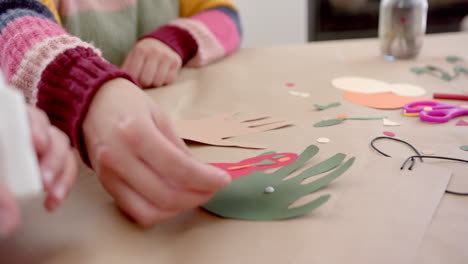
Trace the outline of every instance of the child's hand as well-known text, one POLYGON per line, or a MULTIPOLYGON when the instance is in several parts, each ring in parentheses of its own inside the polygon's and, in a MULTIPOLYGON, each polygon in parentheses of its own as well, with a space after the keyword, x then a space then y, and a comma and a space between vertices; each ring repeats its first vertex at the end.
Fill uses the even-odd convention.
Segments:
MULTIPOLYGON (((48 211, 52 211, 62 202, 72 185, 77 175, 77 168, 76 161, 71 149, 68 139, 66 135, 50 124, 46 115, 40 110, 34 107, 28 106, 28 116, 34 148, 38 157, 42 180, 47 196, 44 205, 48 211)), ((0 238, 9 236, 15 231, 20 222, 20 213, 15 198, 4 185, 0 181, 0 238)))
POLYGON ((34 147, 38 157, 42 180, 46 193, 48 194, 44 204, 47 210, 52 211, 62 202, 73 184, 77 174, 77 166, 76 161, 71 149, 69 141, 66 135, 58 129, 50 124, 48 118, 45 113, 38 109, 33 107, 28 107, 28 114, 32 137, 34 147))
POLYGON ((94 168, 103 186, 114 198, 120 208, 142 225, 147 226, 172 218, 185 210, 199 206, 209 200, 214 193, 230 183, 230 177, 226 172, 211 166, 201 163, 192 156, 182 140, 177 136, 168 118, 143 91, 129 81, 122 79, 115 79, 104 84, 94 97, 83 125, 83 130, 89 157, 94 168))
POLYGON ((157 87, 172 83, 175 79, 182 65, 182 60, 178 53, 162 42, 152 38, 146 38, 137 42, 136 44, 129 53, 122 66, 123 70, 131 74, 144 88, 157 87))

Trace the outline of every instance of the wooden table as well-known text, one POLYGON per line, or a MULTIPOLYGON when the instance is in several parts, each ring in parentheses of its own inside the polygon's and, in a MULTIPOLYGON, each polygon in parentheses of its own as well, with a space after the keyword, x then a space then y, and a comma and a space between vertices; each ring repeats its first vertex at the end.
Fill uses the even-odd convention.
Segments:
MULTIPOLYGON (((409 71, 410 67, 432 63, 448 67, 444 58, 448 55, 466 56, 467 34, 428 35, 421 57, 415 60, 388 62, 379 57, 377 40, 334 41, 301 45, 244 50, 218 63, 202 69, 185 69, 175 85, 147 91, 175 119, 188 119, 205 117, 239 108, 244 116, 251 114, 269 114, 296 122, 294 127, 241 137, 242 139, 271 145, 269 149, 284 152, 299 152, 323 135, 333 140, 330 144, 320 146, 319 160, 340 152, 357 157, 357 162, 349 172, 325 190, 335 197, 328 204, 305 216, 294 220, 274 222, 253 222, 221 219, 198 209, 190 211, 173 220, 150 229, 141 229, 122 216, 99 184, 94 174, 83 167, 77 183, 70 197, 59 211, 51 215, 45 213, 39 200, 23 202, 23 227, 13 238, 0 242, 0 263, 262 263, 468 263, 468 197, 444 195, 430 219, 424 226, 414 225, 403 232, 391 228, 406 221, 411 222, 405 215, 393 217, 388 223, 380 221, 374 210, 354 215, 362 216, 361 227, 379 228, 372 241, 353 232, 354 225, 346 225, 359 218, 342 219, 342 212, 351 209, 341 207, 343 199, 356 200, 356 211, 362 203, 371 206, 373 201, 395 202, 393 210, 397 213, 409 203, 432 191, 421 183, 420 189, 404 190, 402 182, 412 177, 398 178, 400 161, 411 153, 403 147, 392 143, 382 144, 386 151, 393 154, 394 159, 383 158, 369 148, 369 141, 387 129, 420 148, 431 148, 439 155, 468 159, 468 153, 458 149, 462 145, 468 145, 468 128, 455 126, 454 121, 445 124, 435 125, 420 122, 415 118, 403 117, 400 110, 384 111, 358 106, 344 100, 341 91, 332 87, 330 82, 333 78, 346 75, 369 77, 394 82, 412 83, 425 87, 429 92, 468 93, 468 79, 463 76, 455 81, 447 82, 428 76, 417 76, 409 71), (313 124, 326 116, 333 117, 339 114, 358 116, 386 116, 403 124, 399 127, 385 128, 380 121, 353 121, 336 127, 314 128, 313 124), (394 182, 384 192, 349 194, 365 185, 372 186, 374 180, 376 185, 385 180, 394 182), (406 251, 399 246, 409 241, 395 234, 407 233, 409 240, 413 231, 419 228, 424 231, 421 239, 415 239, 414 248, 406 251), (312 103, 327 103, 341 101, 343 106, 322 112, 314 111, 312 103), (313 95, 307 99, 289 95, 288 90, 309 92, 313 95), (295 83, 295 87, 285 87, 288 82, 295 83), (381 230, 386 225, 389 230, 381 230)), ((264 152, 256 150, 190 145, 195 155, 207 162, 235 162, 264 152)), ((467 165, 452 163, 437 163, 435 165, 453 170, 450 188, 468 191, 467 165)), ((423 210, 424 202, 413 210, 423 210)))

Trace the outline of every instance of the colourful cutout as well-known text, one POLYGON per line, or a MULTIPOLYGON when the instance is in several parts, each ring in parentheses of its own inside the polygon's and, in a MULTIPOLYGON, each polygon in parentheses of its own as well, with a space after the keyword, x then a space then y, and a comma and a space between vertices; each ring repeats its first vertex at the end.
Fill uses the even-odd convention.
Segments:
POLYGON ((459 120, 456 125, 457 126, 468 126, 468 122, 467 122, 463 120, 459 120))
POLYGON ((310 93, 296 91, 290 90, 289 93, 290 94, 294 96, 296 96, 306 98, 310 97, 310 93))
POLYGON ((410 84, 401 83, 393 84, 378 80, 369 78, 355 77, 343 77, 332 80, 332 84, 337 88, 347 91, 361 93, 371 94, 382 93, 386 93, 390 92, 402 96, 420 96, 425 94, 426 90, 421 87, 410 84))
POLYGON ((325 127, 337 125, 342 123, 346 120, 344 119, 332 119, 330 120, 326 120, 319 122, 315 124, 314 123, 314 127, 325 127))
POLYGON ((316 104, 314 104, 315 109, 321 111, 326 110, 330 108, 337 107, 341 106, 341 103, 337 102, 336 103, 332 103, 325 106, 320 105, 316 104))
POLYGON ((329 143, 332 141, 328 138, 323 137, 319 138, 317 140, 318 143, 325 144, 329 143))
POLYGON ((266 160, 265 160, 254 165, 257 166, 271 165, 275 165, 278 164, 274 161, 268 159, 266 160))
POLYGON ((299 175, 285 180, 289 175, 300 168, 319 152, 319 148, 315 146, 309 146, 297 159, 296 161, 271 173, 267 173, 263 171, 255 171, 244 177, 238 178, 232 181, 231 185, 220 191, 207 203, 201 207, 212 213, 221 217, 247 220, 262 221, 281 220, 300 216, 319 207, 329 200, 330 196, 329 194, 322 195, 314 200, 302 206, 291 208, 288 207, 299 199, 307 195, 322 189, 345 172, 353 165, 355 158, 351 158, 342 164, 347 155, 339 153, 330 158, 303 171, 299 175), (322 174, 327 172, 329 173, 308 184, 301 184, 305 179, 322 174), (273 192, 267 193, 265 191, 267 187, 272 187, 273 192))
POLYGON ((383 118, 383 125, 386 126, 400 126, 400 123, 395 122, 385 118, 384 120, 383 118))
POLYGON ((433 155, 437 152, 435 150, 429 149, 424 149, 426 150, 422 150, 421 153, 424 155, 433 155))
POLYGON ((290 82, 286 83, 286 86, 289 87, 293 87, 296 85, 294 83, 290 82))
POLYGON ((294 123, 283 119, 276 119, 266 116, 260 116, 242 120, 234 120, 231 118, 240 112, 234 111, 232 112, 200 120, 179 120, 174 122, 176 130, 181 138, 211 145, 220 146, 228 146, 248 148, 255 148, 259 149, 266 148, 267 146, 249 142, 240 142, 230 139, 233 137, 250 134, 258 133, 290 126, 294 123))
POLYGON ((231 176, 234 179, 247 175, 255 171, 260 170, 264 170, 286 166, 294 162, 297 158, 297 154, 291 153, 284 153, 280 154, 274 153, 272 154, 259 156, 247 159, 242 161, 238 163, 213 163, 209 165, 211 165, 227 171, 231 176), (284 156, 278 159, 277 156, 284 156))
POLYGON ((460 149, 464 151, 468 151, 468 145, 464 145, 466 146, 461 146, 460 149))
POLYGON ((340 115, 336 118, 340 119, 344 119, 348 118, 348 115, 346 115, 342 114, 344 115, 340 115))
POLYGON ((461 59, 463 58, 456 56, 447 56, 446 59, 447 62, 452 63, 456 63, 463 60, 461 59))
POLYGON ((349 91, 344 93, 344 98, 349 101, 360 105, 378 109, 401 109, 405 104, 416 101, 426 101, 431 99, 420 97, 410 97, 400 96, 393 93, 388 93, 370 94, 350 92, 349 91))
POLYGON ((380 117, 371 117, 367 118, 340 118, 336 119, 324 120, 315 124, 314 123, 314 127, 325 127, 337 125, 342 123, 346 120, 381 120, 384 118, 380 117))
POLYGON ((397 135, 395 133, 386 131, 387 132, 382 133, 385 135, 390 137, 394 137, 397 135))
POLYGON ((286 157, 285 155, 276 155, 278 156, 274 156, 273 159, 280 159, 286 157))

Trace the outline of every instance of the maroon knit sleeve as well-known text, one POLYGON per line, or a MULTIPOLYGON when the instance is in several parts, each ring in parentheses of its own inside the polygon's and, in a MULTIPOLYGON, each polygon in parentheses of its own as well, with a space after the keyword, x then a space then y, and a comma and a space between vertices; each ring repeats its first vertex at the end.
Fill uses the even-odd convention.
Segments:
POLYGON ((190 60, 197 52, 198 48, 198 45, 196 41, 188 31, 178 27, 169 25, 166 25, 161 27, 153 32, 144 36, 139 39, 148 38, 153 38, 159 40, 167 45, 177 52, 182 59, 184 64, 190 60))
POLYGON ((90 162, 87 153, 83 136, 82 125, 93 97, 101 86, 109 80, 121 77, 136 83, 129 74, 122 71, 115 66, 105 61, 90 48, 78 47, 66 51, 58 56, 53 62, 49 64, 42 74, 42 78, 38 86, 38 99, 37 106, 44 110, 48 115, 52 123, 66 133, 70 138, 72 145, 76 147, 85 163, 89 166, 90 162))

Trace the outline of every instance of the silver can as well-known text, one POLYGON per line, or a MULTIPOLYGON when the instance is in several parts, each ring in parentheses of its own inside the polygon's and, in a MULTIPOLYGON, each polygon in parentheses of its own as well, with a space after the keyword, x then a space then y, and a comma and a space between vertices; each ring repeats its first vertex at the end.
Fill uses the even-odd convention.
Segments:
POLYGON ((423 45, 424 36, 426 32, 427 17, 428 9, 428 0, 382 0, 380 5, 379 22, 379 36, 382 54, 389 60, 402 59, 410 59, 416 57, 419 53, 423 45))

